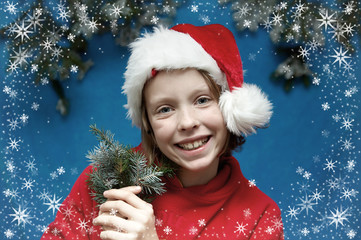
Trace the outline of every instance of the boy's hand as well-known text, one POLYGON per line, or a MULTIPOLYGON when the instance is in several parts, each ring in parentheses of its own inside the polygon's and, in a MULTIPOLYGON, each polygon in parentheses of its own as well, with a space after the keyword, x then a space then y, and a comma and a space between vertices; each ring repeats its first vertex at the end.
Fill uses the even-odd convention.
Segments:
POLYGON ((102 226, 103 230, 100 235, 101 239, 111 240, 130 239, 141 239, 158 240, 158 238, 155 227, 155 218, 152 205, 139 198, 136 194, 141 193, 141 187, 136 186, 124 187, 126 188, 107 190, 109 191, 104 192, 104 196, 108 199, 105 203, 100 206, 99 216, 93 220, 93 224, 96 225, 102 226))

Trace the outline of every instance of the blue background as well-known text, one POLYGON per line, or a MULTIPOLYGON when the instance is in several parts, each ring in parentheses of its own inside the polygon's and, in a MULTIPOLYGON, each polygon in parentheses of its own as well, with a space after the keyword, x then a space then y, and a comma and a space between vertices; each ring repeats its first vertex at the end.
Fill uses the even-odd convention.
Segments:
MULTIPOLYGON (((283 58, 277 54, 267 32, 261 29, 255 33, 246 31, 241 33, 235 29, 229 7, 221 8, 216 1, 206 1, 210 4, 199 5, 199 13, 191 13, 190 6, 197 3, 189 1, 178 9, 174 24, 186 22, 202 26, 201 14, 208 14, 211 23, 220 23, 229 28, 235 35, 242 59, 245 72, 245 82, 257 84, 268 95, 274 106, 274 114, 269 128, 248 137, 242 151, 235 154, 240 163, 244 175, 249 179, 255 179, 257 186, 279 204, 283 212, 286 239, 330 239, 331 235, 337 239, 348 239, 346 234, 351 228, 360 231, 358 224, 360 204, 358 194, 351 202, 344 200, 338 196, 334 197, 327 186, 327 180, 340 175, 346 176, 350 187, 359 190, 359 177, 360 165, 356 164, 356 169, 348 174, 343 168, 349 158, 358 160, 360 154, 360 146, 359 121, 361 114, 360 108, 347 108, 347 101, 336 101, 334 86, 346 89, 349 85, 344 82, 342 73, 328 56, 335 53, 331 50, 337 46, 327 43, 323 51, 312 56, 314 65, 311 69, 321 75, 321 85, 313 85, 307 88, 298 82, 289 94, 283 90, 281 85, 271 82, 269 77, 283 58), (345 221, 343 228, 326 223, 322 229, 325 233, 312 232, 311 227, 318 224, 318 214, 325 216, 324 209, 340 207, 340 204, 346 206, 350 204, 355 206, 351 218, 357 221, 345 221), (315 209, 314 215, 306 215, 303 211, 297 219, 287 216, 289 207, 297 207, 304 195, 300 188, 302 184, 310 185, 309 194, 318 186, 326 197, 315 209), (353 127, 352 132, 353 151, 341 151, 340 137, 346 132, 331 116, 337 113, 341 114, 352 110, 353 127), (326 159, 338 160, 335 172, 324 170, 326 159), (331 79, 324 74, 323 67, 327 63, 338 77, 331 79), (299 166, 311 173, 309 181, 295 172, 299 166), (324 101, 333 102, 331 110, 323 111, 321 105, 324 101), (310 234, 304 237, 300 232, 305 227, 309 228, 310 234), (328 137, 321 133, 325 130, 329 132, 328 137), (254 60, 249 56, 255 54, 254 60)), ((89 125, 95 123, 98 127, 112 131, 119 142, 136 146, 140 141, 140 132, 125 118, 126 112, 123 106, 127 99, 121 92, 124 71, 129 53, 127 48, 114 45, 114 38, 107 34, 93 37, 89 42, 89 48, 85 57, 93 60, 95 64, 81 81, 77 80, 75 75, 62 83, 71 105, 69 115, 63 118, 55 109, 58 100, 50 86, 36 86, 31 83, 29 76, 16 76, 5 77, 5 64, 8 54, 3 40, 1 44, 2 53, 0 74, 2 83, 1 90, 7 85, 19 90, 19 99, 11 101, 4 92, 0 93, 1 133, 2 180, 1 184, 2 190, 18 188, 20 198, 12 199, 2 196, 0 202, 2 206, 7 205, 0 212, 4 216, 5 224, 1 226, 0 236, 7 229, 11 229, 23 238, 31 232, 35 239, 42 234, 38 227, 46 225, 55 218, 52 210, 47 211, 48 207, 42 204, 38 197, 43 190, 64 199, 79 174, 89 164, 84 155, 98 143, 89 131, 89 125), (23 227, 10 217, 19 204, 26 206, 34 217, 23 227), (29 114, 29 123, 14 131, 9 131, 8 120, 22 113, 29 114), (9 151, 7 147, 10 137, 22 139, 19 151, 9 151), (5 162, 13 160, 17 168, 17 173, 14 177, 8 171, 5 162), (37 170, 33 172, 26 171, 25 163, 34 158, 37 170), (23 181, 30 178, 35 181, 31 191, 22 188, 23 181), (52 178, 50 174, 56 172, 59 167, 64 167, 65 173, 52 178), (30 104, 35 101, 40 104, 39 110, 33 111, 30 104)), ((357 50, 353 56, 354 66, 354 73, 357 79, 361 76, 360 63, 357 50)), ((352 104, 359 105, 360 93, 352 95, 352 104)), ((355 80, 352 84, 360 88, 359 81, 355 80)), ((1 22, 5 23, 10 20, 2 17, 1 22)), ((359 233, 354 239, 361 239, 359 233)))

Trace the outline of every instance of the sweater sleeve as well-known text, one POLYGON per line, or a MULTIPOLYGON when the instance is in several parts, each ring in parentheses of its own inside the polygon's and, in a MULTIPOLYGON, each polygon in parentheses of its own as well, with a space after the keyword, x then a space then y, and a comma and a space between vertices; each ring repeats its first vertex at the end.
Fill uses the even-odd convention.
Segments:
POLYGON ((250 238, 248 239, 253 240, 258 240, 262 239, 273 240, 284 240, 283 225, 281 216, 281 212, 279 208, 276 203, 273 202, 272 204, 268 205, 268 206, 265 210, 261 216, 259 221, 250 238))
POLYGON ((98 216, 98 211, 97 204, 90 195, 90 190, 87 185, 88 173, 93 169, 89 165, 82 173, 76 181, 67 197, 61 205, 56 215, 55 220, 51 223, 43 234, 41 240, 49 240, 47 239, 57 240, 64 239, 68 240, 79 239, 99 239, 100 227, 93 226, 92 222, 94 218, 98 216))

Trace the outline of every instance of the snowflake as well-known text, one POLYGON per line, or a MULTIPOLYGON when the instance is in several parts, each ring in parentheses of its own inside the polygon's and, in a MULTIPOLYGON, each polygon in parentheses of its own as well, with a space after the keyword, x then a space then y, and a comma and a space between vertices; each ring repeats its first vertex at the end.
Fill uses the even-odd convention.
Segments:
POLYGON ((356 164, 355 160, 350 160, 347 162, 347 166, 345 168, 348 172, 352 172, 354 169, 356 164))
POLYGON ((43 26, 39 23, 45 20, 44 19, 40 19, 41 13, 40 14, 35 12, 34 11, 32 16, 28 14, 27 14, 29 18, 30 19, 26 21, 29 22, 31 27, 33 27, 35 32, 36 32, 36 28, 37 26, 41 27, 43 26))
POLYGON ((330 131, 326 130, 322 130, 321 135, 326 138, 328 138, 330 134, 330 131))
POLYGON ((32 190, 33 184, 35 181, 35 180, 28 179, 30 180, 23 179, 24 181, 23 185, 21 189, 25 188, 27 190, 34 191, 32 190))
POLYGON ((70 42, 74 42, 76 36, 74 34, 70 33, 69 34, 67 38, 70 42))
POLYGON ((326 167, 324 168, 323 169, 323 170, 327 169, 328 171, 333 170, 331 171, 335 172, 334 167, 335 169, 335 164, 338 162, 336 161, 333 162, 331 158, 331 160, 326 159, 326 164, 325 162, 326 167))
POLYGON ((22 65, 24 64, 28 64, 27 59, 28 58, 32 56, 27 53, 28 49, 26 49, 23 51, 19 45, 19 50, 17 53, 14 49, 13 52, 16 54, 12 56, 9 58, 14 58, 15 60, 14 59, 14 64, 22 65))
POLYGON ((162 226, 163 224, 163 220, 161 219, 156 219, 155 221, 155 225, 158 226, 162 226))
POLYGON ((256 185, 256 180, 254 179, 252 179, 248 181, 249 188, 250 187, 255 187, 256 185))
POLYGON ((210 22, 209 16, 205 15, 204 16, 203 14, 199 16, 199 18, 203 23, 204 24, 209 24, 210 22))
POLYGON ((356 235, 358 233, 354 230, 352 229, 347 232, 347 236, 349 239, 353 239, 356 235))
POLYGON ((88 226, 86 221, 84 220, 86 219, 82 220, 79 218, 78 227, 75 229, 79 229, 80 228, 82 230, 86 231, 86 229, 88 226))
POLYGON ((206 220, 204 219, 199 219, 198 221, 198 225, 199 227, 203 227, 206 226, 206 220))
POLYGON ((297 166, 296 173, 297 173, 301 175, 303 174, 304 170, 303 168, 299 166, 298 168, 297 166))
POLYGON ((339 128, 342 128, 340 129, 345 128, 345 130, 349 130, 352 131, 351 127, 353 126, 352 123, 353 121, 354 123, 354 119, 346 118, 348 119, 344 118, 343 119, 342 126, 339 128))
POLYGON ((351 142, 351 138, 347 140, 346 138, 343 142, 341 139, 342 145, 342 150, 344 151, 346 150, 350 150, 355 147, 351 144, 354 144, 351 142))
POLYGON ((63 55, 61 54, 63 51, 63 49, 59 46, 60 47, 55 47, 52 49, 51 49, 52 51, 51 56, 52 54, 52 59, 56 59, 54 58, 58 59, 59 57, 63 57, 63 55))
POLYGON ((314 211, 313 206, 318 204, 311 201, 313 201, 312 197, 311 199, 308 199, 308 198, 307 194, 306 194, 304 199, 300 198, 298 199, 300 199, 302 203, 298 204, 297 205, 301 207, 300 213, 301 212, 304 210, 306 210, 306 215, 308 215, 308 211, 309 209, 313 211, 314 211))
POLYGON ((43 43, 38 44, 43 47, 44 51, 45 49, 47 53, 53 48, 51 47, 55 45, 54 42, 49 40, 49 38, 45 38, 47 39, 43 41, 43 43))
POLYGON ((241 8, 240 6, 237 12, 240 16, 242 18, 248 15, 250 15, 249 10, 250 12, 249 6, 248 8, 248 4, 243 5, 241 8))
POLYGON ((237 220, 236 225, 237 223, 236 230, 235 229, 234 233, 242 234, 240 233, 245 234, 246 228, 247 225, 248 227, 248 224, 243 225, 243 221, 240 225, 239 223, 237 220))
POLYGON ((49 206, 47 210, 46 211, 50 210, 51 208, 53 212, 53 214, 54 216, 55 210, 59 210, 59 208, 62 204, 58 202, 63 198, 61 197, 58 199, 56 199, 56 195, 54 193, 53 198, 54 199, 50 199, 50 197, 46 200, 50 201, 42 204, 47 205, 49 206))
POLYGON ((4 232, 5 237, 8 239, 10 239, 15 236, 14 232, 12 230, 8 229, 4 232))
POLYGON ((330 186, 330 190, 334 190, 340 188, 338 181, 336 179, 334 180, 329 180, 327 181, 328 183, 329 188, 330 186))
POLYGON ((19 123, 17 119, 13 120, 15 119, 7 119, 7 120, 9 123, 10 131, 15 130, 17 129, 15 128, 19 128, 20 130, 20 126, 18 125, 19 123))
POLYGON ((315 77, 312 82, 312 84, 317 85, 317 87, 320 83, 320 78, 316 77, 315 77))
POLYGON ((32 64, 31 67, 31 73, 38 72, 38 65, 36 64, 32 64))
POLYGON ((51 172, 50 175, 51 179, 53 179, 53 180, 57 178, 58 178, 58 173, 55 171, 51 172))
POLYGON ((339 114, 334 114, 336 115, 332 115, 332 119, 333 118, 335 122, 337 122, 341 120, 341 118, 339 114))
POLYGON ((171 235, 172 233, 172 229, 168 226, 166 226, 163 230, 166 235, 171 235))
POLYGON ((273 15, 271 22, 273 25, 277 25, 275 24, 281 25, 281 22, 283 15, 280 15, 280 13, 275 14, 274 12, 273 15))
POLYGON ((33 217, 30 217, 29 213, 27 208, 23 209, 22 210, 22 206, 19 205, 18 211, 17 209, 12 208, 15 213, 13 214, 8 214, 13 217, 15 218, 11 221, 13 222, 17 220, 17 224, 18 226, 22 223, 24 227, 26 223, 29 223, 29 220, 33 217))
POLYGON ((283 228, 283 226, 282 219, 279 217, 275 218, 277 219, 272 220, 273 226, 273 228, 278 230, 283 228))
POLYGON ((321 12, 320 11, 321 19, 316 19, 321 22, 320 26, 319 27, 325 26, 325 30, 327 31, 327 27, 330 26, 332 28, 333 28, 335 27, 331 24, 338 21, 332 18, 335 14, 334 12, 333 14, 329 16, 328 14, 328 10, 326 10, 325 14, 321 14, 323 13, 321 12))
POLYGON ((303 175, 304 178, 308 180, 311 176, 313 174, 309 173, 311 172, 305 171, 303 175))
POLYGON ((267 18, 263 23, 264 27, 267 31, 268 33, 272 28, 272 23, 269 18, 268 16, 267 18))
POLYGON ((335 58, 335 62, 334 60, 333 64, 337 62, 339 63, 339 67, 341 67, 342 64, 347 64, 346 58, 352 58, 348 56, 346 56, 346 52, 347 54, 348 50, 343 51, 342 48, 342 46, 340 46, 339 50, 333 49, 336 55, 331 55, 331 57, 335 58))
POLYGON ((198 231, 198 229, 194 226, 192 226, 189 230, 189 235, 197 235, 198 231))
POLYGON ((89 30, 90 28, 93 34, 98 28, 97 26, 101 25, 98 23, 97 23, 96 19, 95 21, 93 16, 91 21, 88 21, 87 25, 89 26, 89 30))
POLYGON ((351 2, 346 3, 345 7, 343 11, 346 15, 350 15, 354 10, 354 1, 349 1, 351 2))
POLYGON ((318 201, 321 200, 322 197, 325 197, 325 195, 321 195, 322 190, 321 193, 320 191, 319 193, 317 188, 316 191, 312 193, 311 198, 311 199, 316 201, 316 204, 318 204, 318 201))
POLYGON ((8 0, 7 2, 6 9, 4 11, 6 12, 7 11, 11 14, 16 14, 16 5, 18 5, 18 3, 14 4, 12 1, 10 4, 8 0))
POLYGON ((159 20, 160 19, 156 16, 152 16, 152 17, 150 21, 151 23, 155 25, 158 24, 159 20))
POLYGON ((57 168, 57 171, 59 175, 61 175, 65 173, 65 171, 64 167, 60 166, 62 167, 57 168))
POLYGON ((37 111, 38 110, 40 105, 38 103, 34 102, 33 102, 31 106, 31 109, 35 111, 37 111))
POLYGON ((49 198, 49 194, 44 188, 43 193, 42 191, 38 197, 40 200, 44 201, 48 199, 49 198))
POLYGON ((21 122, 25 125, 28 121, 29 117, 29 116, 23 113, 20 117, 21 122))
POLYGON ((55 227, 51 232, 54 236, 56 236, 60 235, 61 231, 55 227))
POLYGON ((303 236, 306 236, 311 232, 305 227, 300 231, 303 236))
POLYGON ((351 24, 350 22, 348 26, 346 22, 342 27, 344 32, 345 33, 350 36, 353 36, 353 32, 355 31, 354 28, 356 26, 352 25, 351 24))
POLYGON ((40 78, 42 79, 40 80, 42 85, 45 85, 49 83, 49 79, 46 77, 42 77, 44 78, 40 78))
POLYGON ((34 33, 31 31, 27 29, 31 27, 31 25, 29 25, 25 27, 24 25, 24 21, 23 20, 21 26, 19 26, 16 22, 15 24, 17 28, 14 32, 17 33, 17 37, 16 35, 15 39, 19 37, 21 38, 21 42, 25 41, 24 40, 24 37, 27 37, 25 38, 30 39, 28 35, 30 33, 34 33))
POLYGON ((347 187, 347 189, 343 188, 343 191, 341 196, 340 197, 341 199, 344 198, 346 199, 344 200, 348 199, 350 200, 351 203, 352 201, 351 197, 356 197, 356 194, 359 192, 353 189, 349 190, 347 187))
POLYGON ((251 209, 249 208, 247 208, 243 210, 243 214, 246 219, 250 217, 252 214, 251 209))
POLYGON ((21 142, 20 138, 17 142, 16 138, 12 140, 12 138, 9 138, 10 142, 8 142, 9 146, 6 148, 11 148, 11 150, 14 150, 14 148, 17 152, 19 149, 18 150, 19 145, 19 142, 21 142))
POLYGON ((280 10, 285 9, 287 9, 287 4, 289 3, 285 2, 280 2, 279 7, 280 10))
POLYGON ((337 22, 336 27, 332 30, 329 32, 334 34, 333 35, 332 38, 337 38, 337 41, 340 42, 341 38, 341 37, 345 38, 344 34, 345 32, 343 26, 344 25, 342 25, 338 22, 337 22))
POLYGON ((191 5, 191 12, 196 13, 198 12, 198 5, 191 5))
POLYGON ((113 5, 113 9, 112 7, 111 12, 112 10, 111 15, 116 15, 114 16, 120 18, 122 13, 122 9, 125 7, 120 7, 115 5, 114 3, 113 5))
POLYGON ((335 209, 334 212, 331 209, 330 211, 332 215, 326 218, 331 220, 331 221, 329 225, 335 224, 337 230, 338 224, 341 224, 343 227, 343 221, 348 221, 347 217, 351 216, 351 215, 347 213, 348 209, 348 207, 346 210, 342 211, 342 206, 341 206, 339 211, 339 208, 335 209))
POLYGON ((326 102, 321 105, 321 106, 324 111, 326 111, 330 109, 330 106, 328 102, 326 102))
POLYGON ((264 231, 270 235, 274 233, 273 232, 276 230, 274 229, 270 226, 268 226, 266 230, 264 231))
MULTIPOLYGON (((301 26, 298 24, 293 24, 291 29, 292 29, 293 32, 298 33, 300 32, 301 26)), ((308 57, 309 54, 308 51, 309 51, 308 49, 306 53, 308 57)), ((308 58, 309 57, 305 58, 308 59, 308 58)), ((306 52, 306 49, 305 50, 306 52)), ((303 58, 304 60, 304 57, 303 58)))
POLYGON ((300 213, 298 212, 299 208, 295 209, 295 207, 291 208, 292 207, 288 206, 289 210, 288 209, 288 214, 286 215, 287 217, 290 216, 292 220, 292 216, 293 217, 297 220, 298 219, 296 215, 300 213))

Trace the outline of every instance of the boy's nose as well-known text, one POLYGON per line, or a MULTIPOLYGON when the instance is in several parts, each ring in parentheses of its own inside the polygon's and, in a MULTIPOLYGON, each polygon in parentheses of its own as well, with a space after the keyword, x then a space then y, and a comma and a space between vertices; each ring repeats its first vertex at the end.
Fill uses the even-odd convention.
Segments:
POLYGON ((178 130, 181 131, 185 131, 193 129, 198 127, 199 125, 199 120, 197 120, 196 115, 192 110, 187 109, 179 112, 178 123, 178 130))

